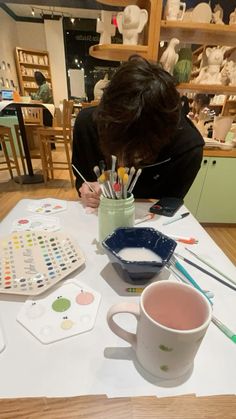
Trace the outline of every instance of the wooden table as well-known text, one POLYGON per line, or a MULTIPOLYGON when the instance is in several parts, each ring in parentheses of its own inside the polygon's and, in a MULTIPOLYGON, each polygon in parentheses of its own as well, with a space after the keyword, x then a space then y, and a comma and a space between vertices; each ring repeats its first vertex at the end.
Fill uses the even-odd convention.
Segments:
MULTIPOLYGON (((21 176, 22 184, 30 184, 39 183, 43 182, 43 175, 35 174, 33 170, 32 164, 29 147, 28 145, 25 126, 22 111, 22 107, 40 107, 44 108, 46 112, 50 112, 44 104, 40 103, 36 103, 26 102, 28 103, 20 102, 15 102, 11 101, 8 103, 1 102, 0 111, 4 109, 11 109, 15 110, 17 114, 18 122, 22 140, 28 173, 28 174, 21 176)), ((18 177, 16 177, 15 180, 18 183, 20 183, 18 177)))
POLYGON ((0 400, 0 419, 104 419, 203 419, 235 419, 236 415, 236 397, 228 395, 197 398, 193 395, 177 397, 160 398, 152 397, 133 397, 109 399, 102 394, 101 396, 85 396, 66 398, 34 398, 4 399, 0 400))
MULTIPOLYGON (((4 398, 0 399, 0 419, 32 419, 36 418, 53 419, 68 419, 73 418, 92 419, 192 419, 236 419, 236 397, 233 395, 223 395, 207 397, 195 397, 195 395, 190 395, 175 397, 126 397, 108 398, 104 395, 94 395, 71 397, 61 397, 57 398, 53 397, 4 398)), ((61 214, 62 220, 66 217, 70 225, 67 233, 75 232, 76 217, 72 217, 72 212, 66 216, 63 212, 61 214)), ((4 352, 0 355, 3 362, 6 362, 8 346, 11 342, 7 342, 7 346, 4 352)), ((8 220, 1 232, 7 231, 12 219, 8 220)), ((91 217, 92 232, 96 227, 91 217)), ((47 385, 47 379, 44 384, 42 382, 42 394, 44 391, 44 385, 47 385)), ((217 380, 221 381, 221 376, 216 374, 217 380)), ((11 326, 10 318, 7 317, 9 327, 11 326)), ((226 360, 222 357, 222 366, 226 360)), ((4 387, 3 380, 3 375, 1 374, 3 388, 4 387)), ((2 309, 1 316, 3 318, 4 313, 2 309)), ((37 379, 32 374, 32 380, 37 379)), ((91 243, 91 236, 87 242, 91 243)), ((59 354, 62 348, 58 347, 59 354)), ((9 370, 10 375, 15 373, 9 370)), ((229 372, 232 376, 235 371, 229 372)), ((35 358, 37 361, 37 353, 35 353, 35 358)), ((78 232, 82 226, 82 220, 81 223, 78 232)), ((83 380, 83 376, 77 378, 83 380)), ((9 296, 9 303, 11 300, 11 296, 9 296)), ((19 341, 19 346, 23 343, 19 341)), ((14 350, 17 351, 17 345, 14 350)), ((28 349, 30 350, 31 342, 28 349)))

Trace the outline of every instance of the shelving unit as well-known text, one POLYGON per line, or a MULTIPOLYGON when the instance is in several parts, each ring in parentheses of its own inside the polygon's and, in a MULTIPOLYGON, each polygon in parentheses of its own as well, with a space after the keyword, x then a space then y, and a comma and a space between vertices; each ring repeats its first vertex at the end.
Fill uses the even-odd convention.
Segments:
POLYGON ((138 54, 147 59, 155 60, 156 62, 158 55, 158 47, 160 39, 160 28, 157 22, 160 22, 162 9, 162 2, 159 0, 96 0, 100 3, 116 7, 121 6, 125 7, 129 5, 136 5, 147 10, 148 12, 148 22, 144 29, 143 38, 143 45, 136 45, 110 44, 92 46, 89 51, 90 55, 96 58, 105 59, 113 61, 126 61, 131 54, 138 54))
MULTIPOLYGON (((102 59, 118 61, 126 61, 131 54, 138 54, 147 59, 157 61, 159 57, 159 41, 170 41, 174 36, 184 43, 205 45, 207 40, 207 45, 225 45, 235 47, 236 33, 236 26, 223 25, 217 24, 210 24, 194 22, 170 21, 162 20, 162 0, 96 0, 100 3, 115 7, 120 6, 125 7, 132 4, 136 4, 141 8, 145 8, 148 12, 148 22, 145 28, 144 39, 144 45, 129 46, 120 44, 100 45, 96 45, 91 47, 89 52, 91 56, 102 59)), ((205 85, 186 83, 178 84, 178 90, 185 93, 194 92, 199 92, 228 95, 236 95, 236 86, 210 85, 205 85)))
POLYGON ((18 78, 20 91, 21 95, 26 96, 31 95, 29 94, 35 92, 39 89, 35 81, 34 76, 35 71, 40 71, 45 77, 52 90, 51 74, 50 69, 49 56, 47 51, 33 50, 16 47, 15 54, 15 58, 18 78))

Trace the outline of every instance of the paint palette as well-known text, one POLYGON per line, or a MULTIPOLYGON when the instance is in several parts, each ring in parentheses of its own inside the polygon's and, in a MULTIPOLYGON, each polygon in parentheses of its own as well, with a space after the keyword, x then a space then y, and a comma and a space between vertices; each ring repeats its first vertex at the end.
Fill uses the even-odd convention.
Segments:
POLYGON ((27 209, 32 212, 34 212, 40 214, 46 214, 57 213, 61 211, 63 211, 67 209, 67 205, 66 201, 54 199, 55 198, 44 198, 46 199, 37 200, 33 201, 28 207, 27 209))
POLYGON ((0 241, 0 293, 4 293, 28 295, 36 295, 40 294, 61 280, 81 266, 86 261, 83 254, 76 243, 69 237, 64 234, 58 233, 48 233, 44 231, 27 231, 25 232, 14 232, 9 236, 0 241))
POLYGON ((11 232, 18 231, 23 231, 34 230, 32 231, 40 230, 44 230, 50 232, 56 231, 60 229, 60 221, 58 217, 50 217, 43 215, 34 215, 30 216, 27 216, 18 218, 13 221, 11 232))
POLYGON ((94 326, 101 297, 99 293, 82 283, 70 282, 59 287, 54 291, 44 297, 39 298, 29 299, 25 302, 17 317, 17 321, 22 324, 25 328, 41 342, 45 344, 51 343, 63 339, 91 330, 94 326))

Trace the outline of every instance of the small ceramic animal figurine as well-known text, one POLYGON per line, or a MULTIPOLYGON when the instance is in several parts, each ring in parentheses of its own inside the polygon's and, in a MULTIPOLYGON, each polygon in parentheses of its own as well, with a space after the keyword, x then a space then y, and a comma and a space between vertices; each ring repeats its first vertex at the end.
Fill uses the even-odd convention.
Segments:
POLYGON ((224 24, 223 19, 223 11, 222 7, 218 4, 214 7, 214 10, 212 14, 212 19, 215 24, 224 24))
POLYGON ((105 74, 104 78, 100 80, 95 84, 94 89, 94 100, 100 100, 103 94, 103 91, 104 89, 107 85, 109 83, 108 74, 105 74))
POLYGON ((97 22, 96 31, 101 34, 100 37, 99 44, 110 44, 111 42, 111 37, 115 35, 116 27, 111 23, 112 19, 112 12, 102 10, 101 13, 101 19, 98 19, 97 22))
POLYGON ((205 52, 207 57, 208 65, 202 68, 197 78, 193 81, 194 83, 205 84, 222 84, 221 71, 222 68, 224 64, 224 46, 223 48, 215 47, 212 48, 208 47, 205 52))
POLYGON ((123 44, 130 45, 137 45, 138 43, 139 34, 142 32, 144 27, 148 20, 148 13, 146 9, 141 9, 136 5, 130 5, 125 8, 123 12, 119 12, 117 15, 117 23, 119 32, 123 35, 123 44))
POLYGON ((178 45, 180 41, 176 38, 172 38, 169 43, 166 49, 163 53, 160 59, 160 63, 161 63, 164 69, 172 75, 173 75, 173 73, 174 67, 177 62, 179 57, 178 53, 176 53, 175 49, 177 45, 178 45))

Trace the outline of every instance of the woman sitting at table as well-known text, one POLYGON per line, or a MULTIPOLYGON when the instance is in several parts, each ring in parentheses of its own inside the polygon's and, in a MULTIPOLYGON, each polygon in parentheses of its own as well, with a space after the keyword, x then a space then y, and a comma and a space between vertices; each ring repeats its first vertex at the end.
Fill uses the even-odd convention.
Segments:
POLYGON ((42 101, 42 103, 54 104, 53 103, 53 99, 51 90, 49 85, 46 81, 46 79, 44 75, 39 71, 36 71, 34 74, 35 80, 39 88, 36 93, 32 93, 31 96, 32 99, 42 101))
POLYGON ((204 140, 199 132, 182 110, 180 96, 176 88, 173 77, 163 69, 160 65, 152 63, 138 56, 133 56, 125 63, 120 66, 105 89, 101 100, 98 106, 84 109, 78 115, 74 126, 72 163, 91 184, 96 193, 90 191, 88 185, 82 182, 76 171, 74 171, 76 178, 76 187, 84 204, 91 207, 98 207, 100 191, 93 168, 101 160, 105 160, 109 170, 111 166, 111 155, 117 155, 119 166, 142 168, 142 172, 133 190, 135 198, 160 198, 166 196, 183 198, 189 190, 200 167, 203 153, 204 140))

